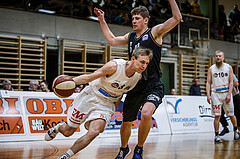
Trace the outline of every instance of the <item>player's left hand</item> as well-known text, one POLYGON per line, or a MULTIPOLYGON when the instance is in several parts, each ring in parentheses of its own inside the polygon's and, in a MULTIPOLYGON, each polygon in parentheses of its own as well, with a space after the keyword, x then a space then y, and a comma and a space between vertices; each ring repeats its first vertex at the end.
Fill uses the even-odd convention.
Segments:
POLYGON ((231 99, 231 95, 227 95, 225 101, 227 104, 229 103, 231 99))

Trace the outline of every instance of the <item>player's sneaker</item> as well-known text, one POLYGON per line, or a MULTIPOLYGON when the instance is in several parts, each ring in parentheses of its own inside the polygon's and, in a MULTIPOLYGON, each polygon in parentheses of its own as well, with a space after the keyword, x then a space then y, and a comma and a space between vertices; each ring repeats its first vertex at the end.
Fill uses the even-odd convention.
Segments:
POLYGON ((125 157, 129 155, 131 151, 129 147, 127 145, 127 148, 120 148, 120 150, 116 158, 114 159, 125 159, 125 157))
POLYGON ((65 122, 60 122, 62 123, 59 123, 55 126, 51 128, 46 132, 45 136, 45 140, 48 141, 53 140, 59 132, 58 129, 60 126, 66 124, 65 122))
POLYGON ((239 130, 238 129, 234 131, 234 139, 237 140, 240 138, 239 130))
POLYGON ((141 147, 136 146, 134 150, 133 158, 131 159, 142 159, 143 147, 139 148, 141 147))
POLYGON ((229 133, 229 129, 228 128, 224 128, 219 135, 219 136, 223 136, 227 133, 229 133))
POLYGON ((222 143, 222 140, 218 134, 217 136, 216 136, 214 141, 217 143, 222 143))

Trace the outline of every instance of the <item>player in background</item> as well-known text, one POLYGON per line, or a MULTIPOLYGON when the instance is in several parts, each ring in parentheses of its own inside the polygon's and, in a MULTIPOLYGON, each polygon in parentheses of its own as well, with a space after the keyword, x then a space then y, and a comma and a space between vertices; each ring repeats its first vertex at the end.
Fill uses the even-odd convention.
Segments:
POLYGON ((151 126, 151 119, 153 114, 158 107, 162 103, 162 99, 164 95, 164 88, 163 84, 160 80, 162 73, 160 67, 162 38, 164 34, 168 32, 172 29, 181 21, 182 17, 176 2, 175 0, 169 0, 170 5, 172 10, 172 17, 163 23, 157 25, 152 28, 148 28, 149 16, 149 12, 146 7, 142 6, 136 7, 131 11, 133 32, 127 33, 122 36, 115 36, 110 30, 104 18, 104 11, 94 7, 94 11, 97 16, 100 23, 101 28, 106 39, 111 46, 119 46, 128 45, 128 51, 130 59, 133 53, 132 52, 136 47, 143 46, 152 50, 153 50, 153 58, 150 62, 148 67, 143 75, 143 78, 132 91, 128 92, 127 96, 124 103, 123 110, 123 120, 120 131, 121 137, 121 147, 119 153, 116 158, 123 159, 130 153, 130 149, 128 146, 128 141, 131 135, 131 131, 132 123, 136 118, 140 107, 142 106, 141 115, 141 122, 138 131, 138 143, 135 148, 133 158, 142 159, 143 146, 150 130, 151 126))
POLYGON ((153 55, 151 50, 145 48, 139 47, 134 50, 133 55, 130 62, 122 59, 116 59, 111 61, 107 63, 102 67, 91 74, 87 74, 78 76, 73 79, 76 85, 84 84, 90 82, 89 86, 85 87, 79 94, 75 99, 72 105, 68 110, 67 120, 67 124, 64 122, 60 123, 53 127, 49 129, 45 135, 45 140, 48 141, 53 140, 60 131, 65 137, 71 136, 83 122, 85 122, 84 127, 88 130, 86 134, 78 139, 73 145, 60 159, 67 159, 69 158, 90 144, 92 140, 96 138, 100 133, 104 131, 111 118, 115 111, 116 107, 120 101, 123 93, 127 92, 134 88, 134 87, 141 78, 141 74, 146 68, 153 55))
POLYGON ((219 135, 219 121, 220 121, 222 106, 226 114, 230 118, 234 128, 234 139, 237 140, 239 139, 239 131, 238 131, 236 118, 234 114, 234 110, 232 94, 233 86, 233 72, 232 67, 228 64, 223 62, 224 60, 224 54, 222 51, 218 50, 215 53, 215 59, 216 63, 209 68, 207 76, 206 90, 207 94, 207 99, 208 103, 212 105, 212 109, 213 115, 215 115, 214 123, 215 135, 215 142, 221 143, 223 141, 222 140, 219 135), (211 96, 210 93, 210 87, 211 89, 211 96))

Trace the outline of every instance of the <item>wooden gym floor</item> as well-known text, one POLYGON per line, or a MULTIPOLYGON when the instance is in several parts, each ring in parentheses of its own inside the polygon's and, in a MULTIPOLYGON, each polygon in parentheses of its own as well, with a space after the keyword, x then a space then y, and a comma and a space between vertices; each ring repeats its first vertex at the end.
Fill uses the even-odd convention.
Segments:
MULTIPOLYGON (((214 133, 189 134, 169 135, 161 135, 149 136, 145 144, 144 149, 144 159, 235 159, 240 158, 240 141, 233 141, 233 132, 231 132, 222 137, 223 143, 214 144, 214 133)), ((75 140, 70 140, 66 138, 66 140, 55 140, 48 142, 44 141, 8 142, 0 142, 0 159, 18 159, 22 158, 27 159, 54 159, 57 157, 61 157, 71 146, 75 140)), ((96 139, 86 148, 71 158, 75 159, 79 158, 84 159, 114 159, 119 149, 120 141, 120 137, 108 138, 101 138, 96 139)), ((137 141, 137 137, 131 136, 129 144, 130 148, 133 150, 137 141)), ((128 159, 132 159, 132 153, 126 158, 128 159)))

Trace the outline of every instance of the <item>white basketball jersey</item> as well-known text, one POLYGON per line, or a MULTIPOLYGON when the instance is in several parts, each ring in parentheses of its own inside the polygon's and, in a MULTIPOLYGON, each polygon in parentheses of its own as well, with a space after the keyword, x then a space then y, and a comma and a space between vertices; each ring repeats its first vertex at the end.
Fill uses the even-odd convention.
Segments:
POLYGON ((117 67, 116 72, 109 77, 104 76, 93 81, 89 84, 90 86, 97 95, 104 98, 112 101, 115 102, 120 98, 123 93, 129 91, 134 88, 134 87, 137 83, 141 77, 141 74, 136 72, 135 73, 132 77, 127 77, 126 74, 126 63, 128 62, 122 59, 114 59, 116 60, 112 60, 117 63, 117 67))
POLYGON ((230 65, 226 63, 222 63, 224 64, 219 68, 215 64, 210 67, 212 75, 212 91, 217 92, 227 92, 229 89, 229 71, 230 65))

